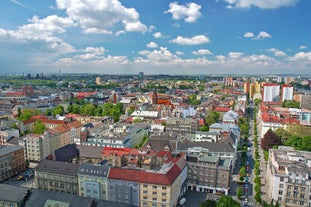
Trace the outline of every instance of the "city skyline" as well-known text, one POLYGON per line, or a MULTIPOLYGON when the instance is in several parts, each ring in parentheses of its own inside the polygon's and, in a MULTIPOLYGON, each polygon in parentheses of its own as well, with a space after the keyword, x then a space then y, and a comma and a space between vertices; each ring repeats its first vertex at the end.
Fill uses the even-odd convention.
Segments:
POLYGON ((311 1, 306 0, 242 0, 182 1, 121 0, 103 0, 99 1, 89 0, 24 1, 20 0, 6 0, 0 2, 0 51, 1 73, 56 73, 60 70, 65 73, 136 74, 141 71, 147 74, 311 74, 311 31, 310 18, 311 1))

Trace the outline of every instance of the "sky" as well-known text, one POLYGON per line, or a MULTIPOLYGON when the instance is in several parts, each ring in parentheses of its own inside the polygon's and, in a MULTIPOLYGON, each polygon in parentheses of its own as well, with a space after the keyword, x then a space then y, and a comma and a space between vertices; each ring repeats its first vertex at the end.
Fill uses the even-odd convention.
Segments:
POLYGON ((159 0, 0 0, 0 73, 59 73, 87 73, 110 74, 137 74, 141 72, 148 74, 283 74, 311 74, 311 0, 205 0, 181 1, 159 0))

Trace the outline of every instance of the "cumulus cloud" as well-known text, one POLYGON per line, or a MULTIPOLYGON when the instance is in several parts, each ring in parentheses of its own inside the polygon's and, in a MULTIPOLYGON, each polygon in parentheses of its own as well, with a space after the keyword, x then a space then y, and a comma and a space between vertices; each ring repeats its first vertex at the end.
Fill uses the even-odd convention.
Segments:
POLYGON ((99 1, 87 0, 57 0, 57 9, 65 10, 69 18, 77 22, 82 28, 84 33, 93 34, 111 34, 113 26, 118 23, 122 23, 125 31, 130 32, 141 32, 143 33, 148 31, 147 26, 140 22, 139 17, 139 13, 133 8, 127 8, 122 5, 120 1, 103 0, 99 1))
POLYGON ((158 46, 155 42, 151 42, 147 44, 146 47, 151 48, 157 48, 158 46))
POLYGON ((160 47, 159 50, 148 51, 146 50, 140 51, 139 54, 142 55, 146 56, 149 60, 158 61, 164 61, 166 62, 177 58, 177 56, 173 54, 165 47, 160 47))
POLYGON ((198 55, 211 55, 212 54, 209 50, 205 49, 200 49, 196 51, 191 52, 193 53, 191 54, 198 55))
POLYGON ((298 48, 301 50, 308 48, 307 47, 303 45, 302 45, 298 48))
MULTIPOLYGON (((291 61, 311 61, 311 52, 305 52, 307 53, 303 52, 299 52, 294 55, 295 56, 289 57, 290 62, 291 61)), ((308 63, 311 64, 311 62, 308 63)))
POLYGON ((238 52, 229 52, 228 57, 234 59, 240 58, 243 54, 244 53, 238 52))
POLYGON ((295 5, 299 0, 224 0, 227 4, 228 2, 228 8, 242 8, 246 9, 252 7, 257 7, 263 9, 274 9, 282 7, 286 7, 295 5))
POLYGON ((246 32, 243 36, 245 38, 254 38, 255 37, 254 33, 250 32, 246 32))
POLYGON ((178 5, 178 3, 176 2, 171 2, 169 5, 169 10, 165 11, 165 13, 171 13, 173 18, 173 19, 177 20, 184 19, 185 22, 193 23, 194 22, 200 17, 201 17, 201 14, 199 10, 201 9, 201 6, 193 2, 188 3, 185 5, 178 5))
POLYGON ((187 38, 180 36, 179 36, 172 40, 172 42, 180 45, 196 45, 208 43, 210 42, 209 38, 204 35, 196 35, 198 36, 194 36, 191 38, 187 38))
POLYGON ((161 32, 157 32, 152 35, 156 38, 163 38, 163 36, 161 32))
POLYGON ((245 38, 250 38, 254 40, 260 40, 268 38, 272 38, 272 36, 270 34, 265 31, 261 31, 255 36, 256 35, 252 32, 247 32, 242 36, 245 38))
POLYGON ((273 53, 275 55, 273 56, 281 57, 285 57, 288 55, 286 53, 282 51, 275 48, 271 48, 266 51, 268 51, 273 53))

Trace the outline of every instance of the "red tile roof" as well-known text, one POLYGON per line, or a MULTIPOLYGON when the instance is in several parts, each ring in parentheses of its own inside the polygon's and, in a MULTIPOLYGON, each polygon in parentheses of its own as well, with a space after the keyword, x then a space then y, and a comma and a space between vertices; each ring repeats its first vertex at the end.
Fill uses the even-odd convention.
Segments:
POLYGON ((230 108, 217 106, 214 111, 221 112, 227 112, 231 109, 230 108))

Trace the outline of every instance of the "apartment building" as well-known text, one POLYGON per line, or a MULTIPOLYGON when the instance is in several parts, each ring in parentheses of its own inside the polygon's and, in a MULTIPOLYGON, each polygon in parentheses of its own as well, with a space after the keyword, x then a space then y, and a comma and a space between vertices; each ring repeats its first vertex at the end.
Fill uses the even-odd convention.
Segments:
POLYGON ((263 91, 262 98, 263 102, 278 102, 280 99, 280 85, 278 84, 263 84, 263 91))
POLYGON ((172 207, 177 206, 179 200, 184 194, 186 190, 187 168, 184 156, 184 154, 181 153, 175 154, 165 163, 162 166, 159 170, 147 170, 136 168, 127 168, 111 167, 109 175, 109 200, 113 201, 124 202, 134 206, 145 206, 149 207, 153 206, 164 207, 172 207))
POLYGON ((230 178, 231 174, 236 158, 235 153, 235 149, 228 143, 218 143, 202 142, 198 143, 193 141, 192 143, 182 144, 179 149, 186 152, 186 161, 188 165, 187 180, 188 178, 188 189, 203 192, 218 194, 223 194, 228 195, 230 187, 230 178))
POLYGON ((78 173, 79 193, 80 196, 93 198, 97 199, 101 199, 108 200, 108 176, 110 167, 108 166, 89 164, 91 163, 81 163, 79 167, 78 173))
POLYGON ((198 124, 196 119, 188 118, 179 118, 169 117, 166 121, 165 131, 170 134, 178 134, 182 135, 189 134, 196 134, 196 132, 198 129, 198 124))
POLYGON ((282 206, 292 207, 305 206, 311 206, 311 194, 310 190, 311 180, 311 169, 310 171, 311 163, 311 152, 301 151, 297 151, 291 147, 279 146, 279 149, 269 149, 269 158, 266 176, 268 191, 268 196, 275 201, 277 201, 282 206))
POLYGON ((293 90, 294 90, 292 85, 284 84, 282 86, 282 101, 289 100, 293 100, 293 90))
POLYGON ((35 171, 35 176, 36 184, 37 188, 50 191, 54 191, 72 194, 79 194, 78 177, 79 164, 49 160, 44 159, 36 166, 35 171))
POLYGON ((9 145, 5 146, 1 146, 0 149, 0 182, 1 182, 11 177, 16 175, 21 172, 25 170, 25 166, 24 151, 23 147, 17 146, 12 146, 9 145))
POLYGON ((99 128, 90 132, 90 136, 88 137, 87 142, 84 142, 80 144, 87 145, 105 147, 105 146, 109 147, 122 148, 132 148, 140 144, 143 139, 149 132, 148 133, 149 126, 146 124, 137 124, 133 125, 123 124, 115 124, 110 126, 108 129, 105 129, 99 128))

